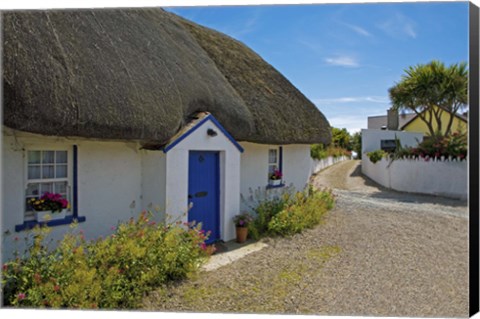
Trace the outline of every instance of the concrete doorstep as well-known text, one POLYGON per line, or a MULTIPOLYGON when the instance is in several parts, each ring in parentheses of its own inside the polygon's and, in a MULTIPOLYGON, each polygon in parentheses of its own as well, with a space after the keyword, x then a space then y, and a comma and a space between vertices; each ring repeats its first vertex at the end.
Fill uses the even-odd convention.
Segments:
POLYGON ((268 246, 267 244, 260 242, 255 242, 234 250, 212 255, 207 263, 200 268, 206 271, 210 271, 214 270, 231 263, 242 258, 247 255, 260 250, 268 246))

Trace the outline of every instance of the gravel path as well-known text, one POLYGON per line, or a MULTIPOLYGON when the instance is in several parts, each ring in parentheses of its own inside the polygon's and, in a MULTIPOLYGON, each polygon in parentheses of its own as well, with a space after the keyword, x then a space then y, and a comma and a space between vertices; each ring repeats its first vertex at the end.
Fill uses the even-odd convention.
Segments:
POLYGON ((210 272, 202 272, 196 278, 168 287, 162 288, 145 298, 145 309, 168 311, 267 313, 293 313, 327 315, 338 315, 468 317, 468 230, 467 207, 465 202, 426 196, 417 196, 383 190, 360 175, 359 161, 347 161, 333 166, 317 174, 311 182, 318 187, 327 186, 333 188, 337 199, 337 206, 327 216, 322 225, 288 239, 270 239, 265 241, 268 246, 233 263, 210 272))

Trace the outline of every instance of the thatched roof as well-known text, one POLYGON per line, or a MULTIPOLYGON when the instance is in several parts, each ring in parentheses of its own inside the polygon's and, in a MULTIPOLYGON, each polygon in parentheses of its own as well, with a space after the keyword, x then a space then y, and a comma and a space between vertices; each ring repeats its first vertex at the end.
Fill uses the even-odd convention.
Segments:
POLYGON ((139 140, 144 142, 165 143, 188 123, 190 115, 203 111, 212 113, 236 140, 261 143, 278 144, 330 142, 330 127, 322 113, 276 70, 243 44, 218 32, 200 26, 160 9, 105 9, 97 10, 3 12, 4 124, 10 128, 47 135, 139 140))

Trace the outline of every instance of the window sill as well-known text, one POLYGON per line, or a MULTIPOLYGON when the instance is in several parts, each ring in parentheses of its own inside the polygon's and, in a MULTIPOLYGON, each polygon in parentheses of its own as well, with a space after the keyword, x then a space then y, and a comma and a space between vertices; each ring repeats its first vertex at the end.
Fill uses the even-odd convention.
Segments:
POLYGON ((266 187, 266 189, 270 189, 279 188, 285 187, 285 185, 286 184, 282 183, 278 185, 274 185, 268 184, 266 187))
POLYGON ((15 226, 15 231, 18 232, 34 228, 37 225, 45 225, 49 227, 56 226, 72 224, 75 220, 79 223, 87 221, 85 216, 74 217, 72 216, 67 216, 63 219, 53 220, 52 221, 44 222, 39 222, 35 220, 30 221, 26 221, 22 224, 18 225, 15 226))

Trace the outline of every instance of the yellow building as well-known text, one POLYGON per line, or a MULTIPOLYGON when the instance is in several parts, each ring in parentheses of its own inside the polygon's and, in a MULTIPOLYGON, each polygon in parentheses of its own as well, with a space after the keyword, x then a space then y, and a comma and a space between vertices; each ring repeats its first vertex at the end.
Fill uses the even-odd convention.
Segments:
MULTIPOLYGON (((427 135, 431 135, 427 125, 419 116, 416 116, 399 128, 401 130, 411 132, 421 132, 427 135)), ((467 117, 460 115, 455 115, 453 121, 451 128, 451 133, 456 132, 462 133, 466 133, 468 129, 467 117)), ((445 111, 442 113, 441 120, 442 126, 441 133, 444 134, 448 125, 450 118, 450 114, 445 111)), ((435 118, 432 122, 434 130, 438 130, 438 126, 435 118)))

